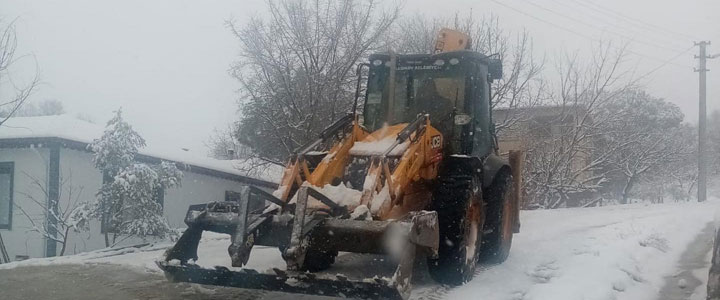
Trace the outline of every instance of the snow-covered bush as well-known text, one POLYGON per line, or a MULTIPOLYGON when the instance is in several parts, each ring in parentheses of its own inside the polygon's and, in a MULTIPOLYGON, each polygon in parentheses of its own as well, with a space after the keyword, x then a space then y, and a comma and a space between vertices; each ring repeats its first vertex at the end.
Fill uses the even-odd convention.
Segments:
POLYGON ((135 156, 139 148, 145 146, 145 141, 129 124, 122 119, 122 114, 119 109, 113 118, 109 121, 102 137, 94 141, 89 147, 95 154, 94 161, 97 168, 101 170, 104 175, 105 180, 100 190, 97 194, 97 201, 89 205, 89 209, 93 217, 100 219, 103 225, 106 239, 106 246, 110 246, 115 243, 118 236, 135 236, 143 238, 150 236, 164 237, 172 231, 163 215, 163 204, 159 201, 164 194, 166 189, 179 186, 183 174, 173 163, 164 161, 157 165, 151 165, 135 162, 135 156), (112 233, 112 243, 108 236, 112 233))

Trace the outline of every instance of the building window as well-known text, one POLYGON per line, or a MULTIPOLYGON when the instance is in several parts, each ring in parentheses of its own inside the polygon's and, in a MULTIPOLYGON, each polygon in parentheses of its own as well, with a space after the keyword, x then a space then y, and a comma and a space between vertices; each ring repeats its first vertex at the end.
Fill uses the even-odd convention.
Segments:
POLYGON ((13 193, 14 167, 14 162, 0 162, 0 229, 11 229, 12 219, 13 193))

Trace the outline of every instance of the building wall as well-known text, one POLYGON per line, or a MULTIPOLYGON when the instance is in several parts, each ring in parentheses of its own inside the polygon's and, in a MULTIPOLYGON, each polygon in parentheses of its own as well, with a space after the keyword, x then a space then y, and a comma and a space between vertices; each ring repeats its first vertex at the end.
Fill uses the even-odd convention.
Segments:
POLYGON ((35 179, 44 184, 48 181, 48 166, 49 152, 47 148, 39 147, 35 148, 18 148, 0 149, 0 162, 14 162, 14 166, 12 222, 10 230, 0 229, 3 240, 11 260, 14 260, 16 256, 43 257, 45 248, 45 240, 39 233, 33 232, 32 222, 37 222, 39 227, 46 218, 45 210, 39 205, 34 203, 32 199, 39 201, 46 201, 45 193, 32 183, 35 179))
MULTIPOLYGON (((167 190, 164 199, 164 214, 173 228, 185 228, 183 221, 189 205, 224 200, 226 191, 242 192, 242 186, 239 182, 207 175, 185 171, 180 187, 167 190)), ((60 148, 60 197, 59 206, 61 211, 68 211, 80 203, 94 201, 97 193, 102 184, 102 176, 100 171, 96 169, 92 161, 92 153, 64 148, 60 148)), ((47 162, 50 152, 46 149, 36 149, 23 148, 19 149, 0 149, 0 161, 15 161, 14 202, 18 205, 27 206, 39 221, 44 221, 46 217, 42 208, 38 207, 22 195, 26 190, 30 190, 30 181, 22 176, 23 172, 42 177, 43 180, 47 180, 47 162), (40 154, 43 159, 38 159, 40 154)), ((13 226, 11 231, 2 230, 2 234, 12 260, 17 255, 27 255, 31 257, 42 257, 45 253, 45 240, 38 234, 26 232, 32 227, 23 215, 16 208, 13 218, 13 226)), ((101 233, 99 221, 92 221, 88 232, 69 232, 65 255, 103 248, 105 247, 104 234, 101 233)), ((145 241, 136 238, 125 240, 117 245, 126 245, 154 241, 150 239, 145 241)), ((45 199, 44 193, 36 194, 37 199, 45 199)), ((56 256, 60 254, 61 247, 58 243, 56 256)))

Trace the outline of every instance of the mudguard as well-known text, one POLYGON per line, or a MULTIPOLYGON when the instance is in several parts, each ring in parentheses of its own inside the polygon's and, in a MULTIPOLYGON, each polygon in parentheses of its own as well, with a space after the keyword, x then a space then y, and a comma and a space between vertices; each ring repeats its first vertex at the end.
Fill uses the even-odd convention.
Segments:
POLYGON ((474 156, 462 155, 451 155, 443 160, 443 166, 441 169, 441 177, 444 170, 462 170, 466 174, 478 173, 482 174, 482 187, 486 188, 492 184, 500 170, 505 169, 505 171, 510 172, 511 168, 507 160, 495 154, 491 154, 483 159, 474 156))
POLYGON ((483 171, 481 159, 477 157, 465 155, 451 155, 444 158, 442 162, 443 165, 440 169, 440 176, 444 176, 447 171, 452 170, 454 171, 461 170, 459 173, 469 174, 476 173, 480 174, 483 171))
POLYGON ((483 188, 489 187, 494 181, 496 177, 502 169, 510 173, 511 169, 509 162, 501 157, 493 153, 492 153, 484 159, 482 166, 483 170, 483 188))

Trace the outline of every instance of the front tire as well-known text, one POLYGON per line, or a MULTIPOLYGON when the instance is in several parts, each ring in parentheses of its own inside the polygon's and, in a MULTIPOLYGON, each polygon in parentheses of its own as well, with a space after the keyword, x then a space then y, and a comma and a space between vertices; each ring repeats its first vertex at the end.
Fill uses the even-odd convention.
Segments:
POLYGON ((482 227, 484 216, 479 177, 472 175, 450 176, 442 181, 433 193, 432 208, 437 211, 440 229, 439 258, 428 258, 429 273, 434 280, 440 283, 454 285, 460 285, 472 279, 477 263, 477 254, 481 245, 482 227))
POLYGON ((488 189, 486 193, 489 204, 486 222, 484 226, 489 232, 484 235, 480 253, 480 257, 483 262, 494 263, 503 263, 508 257, 512 243, 513 233, 514 210, 513 203, 513 179, 511 174, 500 174, 500 176, 488 189))

